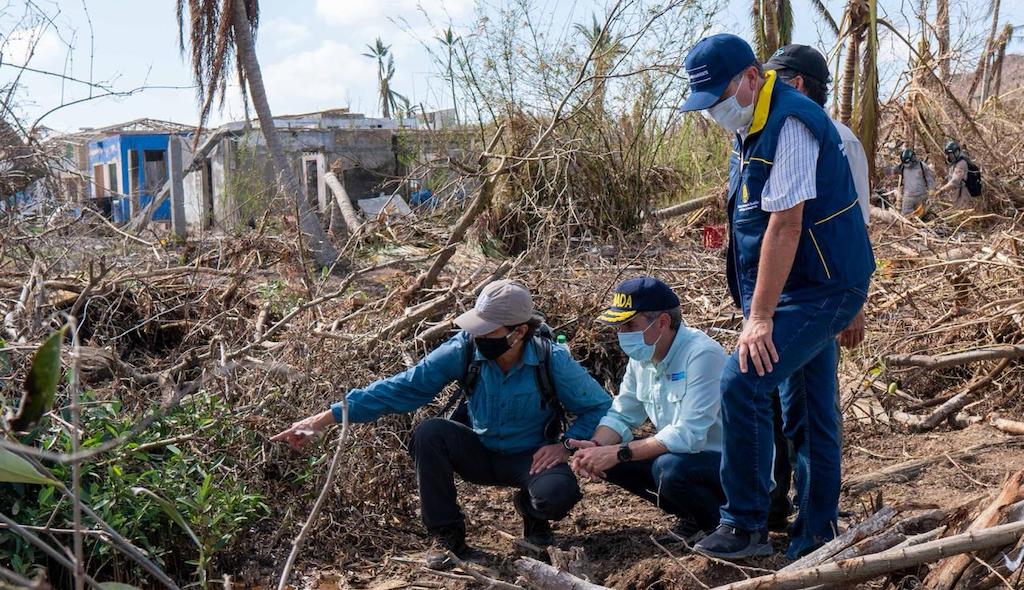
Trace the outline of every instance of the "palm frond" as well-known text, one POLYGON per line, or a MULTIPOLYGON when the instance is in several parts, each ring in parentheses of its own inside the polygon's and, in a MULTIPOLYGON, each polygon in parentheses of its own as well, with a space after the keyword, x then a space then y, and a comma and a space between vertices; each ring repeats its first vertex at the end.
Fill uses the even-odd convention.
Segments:
MULTIPOLYGON (((243 98, 247 105, 247 86, 243 69, 237 58, 232 25, 234 13, 232 0, 176 0, 176 15, 178 26, 179 49, 183 56, 188 54, 200 110, 199 115, 199 129, 204 126, 214 105, 223 106, 229 73, 228 64, 234 60, 243 98)), ((255 39, 259 21, 259 11, 258 0, 243 0, 251 33, 255 39)))
POLYGON ((822 0, 811 0, 812 6, 834 35, 838 36, 840 32, 839 26, 838 25, 831 13, 825 5, 822 0))
POLYGON ((778 42, 776 47, 772 48, 772 52, 782 46, 792 43, 792 35, 794 23, 793 9, 790 0, 776 0, 778 13, 777 24, 777 36, 778 42))

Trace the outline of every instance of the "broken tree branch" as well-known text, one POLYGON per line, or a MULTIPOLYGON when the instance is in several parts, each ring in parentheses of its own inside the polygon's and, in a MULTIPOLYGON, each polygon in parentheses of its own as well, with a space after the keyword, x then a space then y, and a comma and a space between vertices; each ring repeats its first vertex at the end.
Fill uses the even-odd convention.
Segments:
POLYGON ((316 520, 331 489, 344 448, 349 428, 348 406, 346 398, 342 395, 342 417, 341 432, 337 441, 334 454, 326 475, 324 483, 311 511, 297 536, 292 543, 292 547, 282 572, 278 586, 278 590, 284 590, 287 586, 288 579, 295 561, 308 534, 316 520))
POLYGON ((656 219, 665 219, 685 214, 706 207, 715 205, 721 198, 717 195, 710 195, 697 198, 682 203, 661 209, 655 210, 652 215, 656 219))
POLYGON ((815 566, 825 562, 832 556, 846 548, 885 529, 896 513, 895 509, 891 506, 886 506, 862 522, 849 528, 843 533, 811 553, 795 561, 781 569, 780 572, 793 571, 815 566))
MULTIPOLYGON (((927 467, 948 460, 947 455, 940 454, 934 456, 914 459, 886 467, 877 471, 852 477, 843 482, 843 491, 852 494, 858 494, 867 492, 887 483, 905 483, 917 478, 927 467)), ((1007 438, 979 444, 954 453, 949 453, 950 457, 957 459, 971 458, 989 451, 1008 446, 1020 446, 1024 440, 1007 438)))
POLYGON ((514 564, 516 571, 525 578, 531 587, 540 590, 608 590, 608 588, 581 579, 573 575, 532 558, 526 557, 520 557, 514 564))
POLYGON ((993 381, 1011 362, 1011 358, 1003 358, 997 366, 985 376, 972 383, 964 390, 940 405, 927 416, 919 416, 898 412, 894 413, 893 418, 906 425, 914 432, 921 432, 933 429, 944 420, 954 415, 975 400, 975 395, 979 390, 993 381))
POLYGON ((801 570, 777 573, 721 586, 714 590, 793 590, 818 585, 842 582, 845 588, 855 582, 871 579, 881 575, 930 562, 947 556, 998 548, 1014 543, 1024 534, 1024 522, 1015 522, 979 531, 973 531, 925 543, 909 548, 892 549, 878 554, 864 556, 801 570))
MULTIPOLYGON (((1012 475, 1007 481, 997 496, 975 519, 967 529, 967 533, 977 532, 990 527, 998 522, 1004 508, 1020 500, 1024 494, 1024 469, 1012 475)), ((951 590, 965 570, 971 564, 971 557, 964 555, 956 555, 945 559, 937 564, 929 573, 924 582, 927 587, 936 590, 951 590)))
MULTIPOLYGON (((455 246, 462 241, 469 229, 483 211, 487 209, 493 196, 497 179, 497 175, 488 175, 481 184, 479 193, 472 203, 465 211, 451 231, 444 249, 440 252, 427 272, 419 276, 407 292, 407 297, 419 290, 430 288, 436 281, 441 271, 456 251, 455 246)), ((500 125, 495 132, 484 153, 490 153, 499 142, 505 131, 505 125, 500 125)), ((480 163, 482 169, 488 161, 482 155, 480 163)), ((500 170, 504 165, 498 165, 500 170)))
POLYGON ((984 347, 960 353, 938 356, 909 354, 891 355, 886 358, 886 363, 891 366, 904 367, 917 367, 931 369, 938 369, 961 365, 988 360, 1001 359, 1014 359, 1024 357, 1024 345, 1014 345, 1012 346, 984 347))
POLYGON ((343 184, 333 171, 324 174, 324 180, 328 187, 331 191, 338 205, 349 234, 354 235, 362 224, 349 196, 343 184))

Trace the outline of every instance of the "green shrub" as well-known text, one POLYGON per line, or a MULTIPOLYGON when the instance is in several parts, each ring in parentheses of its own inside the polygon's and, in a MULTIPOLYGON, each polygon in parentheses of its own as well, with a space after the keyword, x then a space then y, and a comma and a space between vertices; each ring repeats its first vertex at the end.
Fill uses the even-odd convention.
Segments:
MULTIPOLYGON (((175 578, 182 579, 193 576, 204 585, 212 557, 230 545, 237 533, 269 512, 260 495, 245 492, 242 476, 235 468, 228 449, 243 437, 255 436, 233 420, 221 398, 202 392, 153 425, 133 441, 82 465, 83 501, 124 536, 146 551, 175 578), (154 497, 134 491, 141 487, 169 501, 194 533, 196 541, 167 512, 154 497), (182 452, 181 446, 198 442, 204 445, 182 452)), ((0 484, 0 506, 9 506, 9 512, 19 523, 63 529, 72 527, 71 503, 52 487, 20 484, 0 484)), ((128 432, 135 421, 128 413, 122 413, 119 400, 95 400, 88 391, 83 396, 81 450, 87 450, 128 432)), ((97 535, 89 534, 85 540, 87 570, 118 580, 140 579, 141 570, 97 535)), ((45 556, 14 533, 0 529, 0 563, 10 563, 15 570, 25 574, 44 566, 45 556)), ((47 450, 70 453, 71 440, 66 429, 52 420, 29 435, 47 450)), ((70 483, 71 466, 58 464, 50 466, 54 477, 70 483)), ((70 535, 57 533, 60 541, 70 546, 70 535)))

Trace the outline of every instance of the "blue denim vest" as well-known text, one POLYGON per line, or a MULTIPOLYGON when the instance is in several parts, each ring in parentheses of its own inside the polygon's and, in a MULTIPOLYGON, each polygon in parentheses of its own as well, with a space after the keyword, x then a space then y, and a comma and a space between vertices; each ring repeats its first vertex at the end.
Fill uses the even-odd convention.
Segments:
POLYGON ((738 136, 730 159, 728 204, 730 231, 727 265, 728 284, 734 301, 748 315, 757 278, 761 247, 771 213, 761 210, 761 195, 773 164, 780 130, 786 118, 795 117, 809 129, 820 145, 816 174, 816 198, 804 202, 802 231, 792 269, 781 294, 779 304, 810 301, 853 287, 865 284, 875 269, 874 256, 859 207, 850 169, 837 131, 821 107, 785 83, 777 83, 775 72, 769 71, 757 102, 749 134, 745 140, 738 136))

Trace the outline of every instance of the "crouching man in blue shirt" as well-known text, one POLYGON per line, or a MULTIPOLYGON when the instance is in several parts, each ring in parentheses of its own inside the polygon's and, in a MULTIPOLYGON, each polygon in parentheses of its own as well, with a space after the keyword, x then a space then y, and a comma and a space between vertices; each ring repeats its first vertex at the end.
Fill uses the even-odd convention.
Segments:
POLYGON ((569 445, 579 449, 571 463, 579 474, 592 478, 602 478, 662 508, 679 519, 671 532, 691 542, 716 528, 724 496, 719 475, 722 444, 720 377, 727 358, 721 346, 703 332, 682 325, 679 299, 667 284, 650 277, 638 277, 621 283, 613 295, 612 305, 599 316, 598 321, 617 328, 620 346, 630 358, 617 396, 590 441, 570 441, 569 445), (650 437, 635 440, 633 431, 650 419, 657 432, 650 437))
MULTIPOLYGON (((542 323, 527 287, 518 281, 502 280, 487 285, 472 308, 454 321, 463 330, 408 370, 347 394, 349 418, 352 423, 371 422, 385 414, 411 412, 430 403, 449 384, 459 380, 466 399, 452 419, 431 418, 416 426, 410 447, 416 468, 423 523, 436 545, 426 556, 427 565, 438 570, 452 566, 448 551, 465 560, 479 557, 479 553, 467 545, 464 516, 457 501, 454 474, 473 484, 518 488, 513 504, 524 520, 524 535, 531 544, 548 545, 554 541, 549 521, 563 519, 581 498, 577 480, 568 465, 567 438, 588 439, 611 404, 610 397, 565 348, 535 334, 542 323), (561 418, 568 412, 576 417, 561 437, 561 418)), ((298 422, 273 438, 298 448, 322 429, 342 420, 342 405, 336 402, 331 409, 298 422)))

